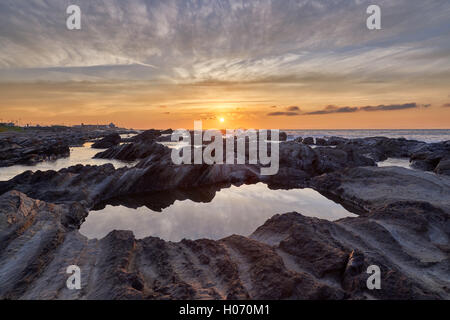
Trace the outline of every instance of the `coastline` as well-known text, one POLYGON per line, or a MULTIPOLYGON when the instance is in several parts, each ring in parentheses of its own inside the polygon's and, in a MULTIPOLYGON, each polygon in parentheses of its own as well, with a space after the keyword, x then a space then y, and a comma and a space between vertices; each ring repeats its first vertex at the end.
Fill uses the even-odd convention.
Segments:
POLYGON ((280 172, 274 177, 259 176, 253 165, 174 166, 170 160, 170 149, 160 144, 161 132, 149 131, 99 153, 99 157, 139 161, 135 167, 115 168, 109 164, 98 166, 76 166, 55 171, 35 172, 28 171, 8 181, 0 182, 0 272, 0 298, 19 299, 303 299, 450 299, 448 278, 450 223, 450 179, 448 171, 439 163, 448 161, 450 143, 427 143, 402 139, 379 138, 355 139, 332 138, 312 141, 319 147, 311 148, 310 139, 280 142, 280 172), (87 240, 78 230, 91 209, 102 203, 141 193, 164 193, 175 195, 171 201, 192 196, 179 191, 195 188, 219 190, 230 185, 254 184, 260 181, 273 189, 311 188, 358 214, 356 218, 346 218, 333 222, 291 213, 274 212, 273 216, 248 237, 231 235, 221 240, 185 240, 175 243, 151 237, 137 240, 130 231, 113 231, 101 240, 87 240), (84 271, 83 290, 74 292, 65 288, 65 268, 68 262, 77 263, 84 271), (382 290, 370 291, 365 287, 367 266, 378 264, 385 273, 382 290), (391 167, 377 167, 375 162, 395 156, 410 158, 419 170, 391 167))

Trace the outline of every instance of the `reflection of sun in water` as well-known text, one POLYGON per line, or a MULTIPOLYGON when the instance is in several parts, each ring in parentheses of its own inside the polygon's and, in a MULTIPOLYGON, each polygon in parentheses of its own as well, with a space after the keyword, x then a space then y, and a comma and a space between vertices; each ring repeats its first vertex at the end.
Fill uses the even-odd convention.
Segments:
POLYGON ((219 120, 222 124, 223 123, 225 122, 225 119, 222 117, 220 117, 219 120))

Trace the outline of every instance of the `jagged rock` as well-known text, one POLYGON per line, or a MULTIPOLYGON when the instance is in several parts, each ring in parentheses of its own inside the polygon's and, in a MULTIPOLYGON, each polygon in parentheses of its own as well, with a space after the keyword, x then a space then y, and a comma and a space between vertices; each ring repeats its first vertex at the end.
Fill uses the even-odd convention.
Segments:
POLYGON ((286 133, 281 131, 279 134, 279 141, 287 141, 287 135, 286 133))
POLYGON ((331 136, 333 137, 328 138, 328 141, 327 141, 330 146, 335 146, 346 143, 349 140, 341 137, 331 136))
POLYGON ((87 213, 81 207, 67 204, 57 205, 31 199, 15 190, 0 197, 0 299, 240 299, 364 299, 368 298, 389 299, 448 299, 450 295, 448 274, 449 262, 448 254, 449 216, 441 210, 415 202, 391 204, 366 216, 344 219, 334 222, 305 217, 297 213, 275 215, 249 237, 231 236, 221 240, 186 240, 176 243, 150 237, 137 241, 130 231, 113 231, 101 240, 88 240, 78 232, 77 228, 87 213), (382 289, 370 291, 366 285, 368 275, 365 271, 369 265, 378 265, 382 271, 382 289), (70 290, 66 288, 67 268, 72 264, 81 268, 81 290, 70 290), (68 224, 64 220, 69 214, 74 220, 68 224), (420 252, 416 246, 427 248, 420 252))
POLYGON ((92 148, 101 149, 106 149, 117 145, 121 142, 121 138, 119 134, 117 133, 112 133, 99 141, 95 143, 91 146, 92 148))
POLYGON ((326 140, 322 138, 316 138, 316 145, 319 146, 326 146, 328 144, 326 140))
POLYGON ((31 137, 20 141, 16 139, 6 139, 0 140, 0 167, 5 167, 17 164, 32 165, 45 160, 55 160, 62 157, 67 157, 70 153, 69 144, 61 139, 54 139, 38 140, 31 137))
POLYGON ((304 138, 302 142, 303 142, 303 144, 309 145, 313 145, 315 144, 314 140, 315 139, 311 137, 307 137, 305 138, 304 138))
POLYGON ((376 166, 375 161, 360 154, 351 150, 343 150, 331 148, 316 148, 314 151, 318 154, 318 158, 316 170, 321 173, 330 172, 341 169, 347 167, 370 166, 376 166))
POLYGON ((70 147, 75 146, 81 146, 87 141, 103 137, 110 132, 105 131, 73 129, 69 128, 64 130, 50 129, 42 128, 42 130, 35 129, 13 134, 9 133, 0 133, 0 167, 6 167, 19 164, 26 165, 33 165, 40 162, 48 160, 54 160, 70 156, 70 147))
POLYGON ((335 199, 351 208, 360 212, 367 212, 384 207, 394 202, 405 201, 419 201, 429 203, 435 207, 443 210, 448 213, 450 210, 450 177, 444 176, 440 177, 423 172, 399 167, 359 167, 355 168, 350 168, 316 177, 311 180, 311 186, 323 193, 335 199))
POLYGON ((444 159, 441 159, 441 160, 437 166, 434 171, 438 174, 446 175, 450 176, 450 159, 448 158, 444 159))
POLYGON ((443 164, 444 166, 446 160, 450 159, 450 141, 440 143, 426 144, 420 148, 410 155, 411 166, 414 168, 426 171, 435 171, 442 160, 444 161, 443 164))
POLYGON ((139 159, 143 159, 150 156, 156 154, 168 154, 169 150, 165 147, 153 141, 147 142, 139 142, 124 144, 110 148, 106 150, 95 155, 94 158, 107 159, 115 159, 125 161, 134 161, 139 159))
POLYGON ((132 138, 131 139, 132 142, 143 143, 148 143, 153 141, 160 137, 162 133, 160 130, 150 129, 151 130, 147 130, 140 134, 132 138))

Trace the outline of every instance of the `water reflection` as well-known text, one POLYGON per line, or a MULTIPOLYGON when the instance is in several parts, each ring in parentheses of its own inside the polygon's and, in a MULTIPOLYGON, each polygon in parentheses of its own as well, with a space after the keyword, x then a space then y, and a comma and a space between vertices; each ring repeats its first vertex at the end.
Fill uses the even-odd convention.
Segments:
POLYGON ((193 198, 189 194, 181 192, 177 195, 166 197, 149 197, 146 205, 135 209, 129 207, 144 205, 145 201, 141 198, 129 199, 128 203, 118 200, 119 206, 108 205, 99 211, 92 211, 80 228, 80 232, 89 238, 102 238, 114 230, 132 230, 137 238, 141 239, 150 236, 158 237, 170 241, 179 241, 184 238, 193 240, 203 238, 213 239, 217 240, 233 234, 248 236, 266 221, 275 214, 296 211, 305 215, 330 220, 334 220, 355 215, 349 212, 340 205, 333 202, 312 189, 278 190, 271 190, 265 185, 260 183, 255 185, 235 186, 217 192, 210 190, 193 198), (185 201, 176 200, 177 196, 190 199, 185 201), (169 204, 174 203, 160 212, 156 211, 169 204), (153 201, 160 198, 160 202, 152 205, 153 201))
POLYGON ((116 169, 126 166, 132 166, 137 163, 129 163, 117 160, 101 159, 92 159, 99 152, 106 150, 107 149, 92 149, 91 147, 92 143, 90 142, 85 144, 81 147, 70 147, 70 156, 66 158, 63 158, 52 161, 45 161, 32 166, 22 165, 16 165, 9 167, 0 168, 0 181, 6 181, 11 179, 17 175, 29 170, 34 171, 42 170, 43 171, 53 170, 58 171, 58 170, 79 164, 86 165, 103 165, 109 163, 113 164, 116 169))
POLYGON ((394 166, 401 167, 409 169, 414 169, 411 167, 410 160, 407 158, 388 158, 387 160, 379 162, 376 164, 380 167, 387 167, 394 166))

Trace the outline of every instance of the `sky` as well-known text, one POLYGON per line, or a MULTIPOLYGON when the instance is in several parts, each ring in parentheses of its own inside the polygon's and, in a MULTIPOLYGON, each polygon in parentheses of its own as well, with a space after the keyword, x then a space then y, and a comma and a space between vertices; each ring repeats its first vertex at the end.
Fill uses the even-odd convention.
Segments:
POLYGON ((128 0, 0 0, 0 121, 15 120, 23 124, 46 124, 114 123, 127 128, 192 128, 195 120, 202 120, 204 128, 331 129, 361 129, 450 128, 450 0, 322 0, 128 0), (81 30, 68 30, 66 26, 66 8, 73 4, 81 8, 81 30), (368 30, 366 8, 373 3, 381 7, 381 30, 368 30))

